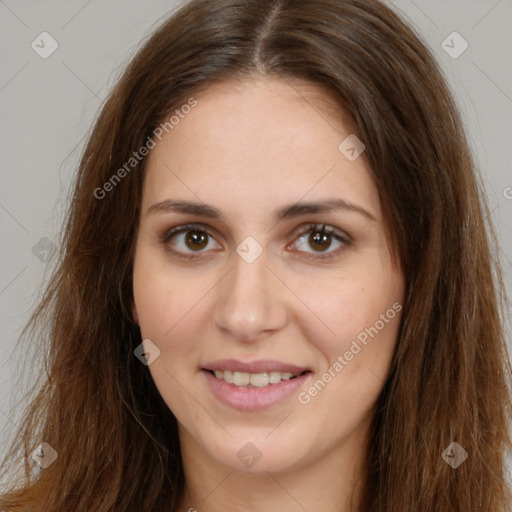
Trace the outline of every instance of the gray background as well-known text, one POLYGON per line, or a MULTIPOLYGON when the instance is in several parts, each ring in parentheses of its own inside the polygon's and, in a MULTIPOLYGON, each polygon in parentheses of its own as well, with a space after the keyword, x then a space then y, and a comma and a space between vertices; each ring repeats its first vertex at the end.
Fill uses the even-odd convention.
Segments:
MULTIPOLYGON (((1 164, 0 219, 2 239, 0 274, 1 341, 0 370, 0 447, 6 435, 13 434, 21 412, 20 385, 14 381, 24 356, 14 352, 16 340, 41 290, 51 241, 57 239, 69 185, 92 122, 97 115, 109 89, 140 43, 177 5, 176 1, 153 0, 149 1, 91 0, 56 1, 0 0, 0 38, 1 42, 0 113, 2 121, 0 130, 1 164), (30 46, 34 40, 40 52, 51 49, 47 36, 37 37, 47 31, 58 44, 58 49, 45 60, 30 46)), ((512 30, 512 0, 397 0, 390 3, 408 19, 435 53, 458 100, 481 171, 502 245, 502 256, 509 293, 512 293, 512 238, 510 224, 512 209, 511 137, 512 91, 512 30), (445 39, 456 30, 470 46, 458 59, 450 56, 442 47, 452 52, 460 51, 462 42, 457 37, 445 39)))

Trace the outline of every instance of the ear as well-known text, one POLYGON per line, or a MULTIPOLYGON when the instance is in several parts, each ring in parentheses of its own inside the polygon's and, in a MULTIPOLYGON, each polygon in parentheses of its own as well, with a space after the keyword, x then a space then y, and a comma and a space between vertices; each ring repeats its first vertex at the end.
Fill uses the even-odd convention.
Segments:
POLYGON ((132 298, 131 305, 131 310, 134 322, 138 325, 139 325, 139 320, 136 306, 134 301, 132 298))

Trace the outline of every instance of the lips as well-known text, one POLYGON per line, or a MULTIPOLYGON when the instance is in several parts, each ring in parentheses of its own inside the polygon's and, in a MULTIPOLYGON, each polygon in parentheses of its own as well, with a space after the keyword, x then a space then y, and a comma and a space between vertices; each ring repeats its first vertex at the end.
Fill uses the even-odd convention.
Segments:
POLYGON ((300 374, 307 371, 310 371, 309 368, 281 362, 274 360, 265 360, 250 362, 244 362, 233 359, 224 359, 205 364, 202 368, 204 370, 208 370, 213 372, 218 371, 224 371, 249 373, 254 374, 274 371, 284 373, 300 374))
POLYGON ((292 364, 269 360, 250 362, 246 362, 230 359, 225 359, 206 364, 201 370, 214 397, 224 404, 243 411, 254 411, 264 409, 283 402, 299 390, 313 373, 307 368, 292 364))

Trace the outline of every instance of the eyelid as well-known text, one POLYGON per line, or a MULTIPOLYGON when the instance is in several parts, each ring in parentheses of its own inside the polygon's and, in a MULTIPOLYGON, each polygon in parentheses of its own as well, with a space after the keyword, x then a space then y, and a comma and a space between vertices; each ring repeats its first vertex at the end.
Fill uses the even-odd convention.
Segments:
POLYGON ((215 239, 212 233, 213 229, 209 226, 198 223, 185 223, 166 230, 162 235, 159 236, 160 243, 162 243, 167 251, 184 259, 198 259, 203 251, 199 251, 197 256, 193 255, 193 253, 185 253, 168 247, 167 242, 174 236, 192 231, 197 231, 206 233, 208 237, 215 239))
POLYGON ((297 236, 301 236, 309 232, 314 229, 324 232, 328 234, 337 235, 342 238, 347 242, 351 242, 351 237, 345 232, 326 223, 311 222, 302 225, 295 230, 291 235, 297 236))
MULTIPOLYGON (((333 237, 343 244, 343 246, 333 251, 323 253, 321 252, 316 252, 294 251, 308 258, 319 261, 337 257, 343 249, 352 244, 352 238, 348 233, 326 223, 319 223, 309 222, 300 226, 293 231, 291 236, 295 237, 293 241, 285 247, 288 247, 296 242, 296 238, 315 231, 322 232, 333 237)), ((207 225, 199 223, 186 223, 174 227, 167 230, 159 237, 160 241, 166 248, 166 250, 180 257, 191 260, 200 258, 202 254, 207 251, 198 251, 197 256, 193 253, 185 253, 172 249, 167 246, 167 242, 174 236, 191 231, 197 231, 205 233, 209 238, 216 239, 212 233, 213 229, 207 225)))
MULTIPOLYGON (((343 244, 343 246, 333 251, 325 252, 314 252, 296 251, 308 258, 318 261, 336 258, 348 246, 352 245, 353 239, 348 233, 326 223, 307 223, 306 225, 302 225, 293 232, 293 236, 297 237, 301 237, 309 233, 317 231, 322 232, 331 236, 343 244)), ((296 243, 296 238, 292 243, 292 244, 296 243)))

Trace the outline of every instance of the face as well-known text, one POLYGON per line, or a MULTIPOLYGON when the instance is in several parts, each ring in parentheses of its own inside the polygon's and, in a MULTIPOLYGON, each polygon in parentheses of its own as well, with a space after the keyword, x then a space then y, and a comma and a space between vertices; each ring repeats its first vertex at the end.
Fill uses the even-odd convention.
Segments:
POLYGON ((321 88, 305 83, 256 78, 249 82, 216 84, 196 97, 197 105, 166 133, 148 155, 134 265, 132 310, 148 352, 160 351, 148 368, 159 391, 178 421, 182 449, 224 466, 244 471, 285 471, 346 450, 365 435, 373 414, 373 408, 386 378, 397 339, 404 288, 403 275, 393 263, 386 238, 379 197, 363 153, 354 160, 353 144, 340 145, 354 129, 321 88))

